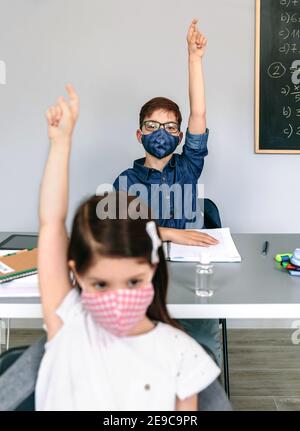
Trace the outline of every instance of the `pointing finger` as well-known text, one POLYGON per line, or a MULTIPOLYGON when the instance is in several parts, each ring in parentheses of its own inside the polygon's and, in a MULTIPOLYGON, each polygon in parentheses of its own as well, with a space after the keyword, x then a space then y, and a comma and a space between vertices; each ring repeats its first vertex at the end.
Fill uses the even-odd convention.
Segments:
POLYGON ((188 33, 188 37, 190 38, 194 35, 193 34, 196 30, 196 26, 198 21, 195 19, 193 19, 193 20, 189 27, 188 33))
POLYGON ((66 89, 69 96, 71 100, 75 100, 78 101, 78 99, 79 99, 77 94, 72 84, 71 85, 70 83, 66 85, 66 89))
POLYGON ((61 96, 58 100, 59 100, 59 104, 62 114, 62 116, 69 116, 70 114, 70 108, 68 104, 65 99, 61 96))
POLYGON ((69 103, 72 114, 74 118, 76 118, 78 117, 79 105, 79 98, 72 84, 67 84, 66 87, 67 92, 70 100, 69 103))

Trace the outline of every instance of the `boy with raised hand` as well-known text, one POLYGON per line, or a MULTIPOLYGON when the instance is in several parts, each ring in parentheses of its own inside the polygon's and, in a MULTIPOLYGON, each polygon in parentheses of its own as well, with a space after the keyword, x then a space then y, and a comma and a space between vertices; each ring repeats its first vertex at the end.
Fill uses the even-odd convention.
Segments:
MULTIPOLYGON (((135 161, 133 167, 123 172, 114 182, 114 188, 131 193, 137 190, 142 200, 146 200, 148 205, 153 211, 158 222, 163 240, 186 245, 194 245, 206 247, 217 245, 218 241, 209 235, 191 230, 195 221, 195 212, 197 208, 197 184, 204 165, 204 158, 208 155, 207 144, 209 131, 206 126, 206 109, 204 79, 202 60, 208 40, 197 28, 198 21, 194 19, 189 28, 187 37, 188 47, 190 112, 188 128, 182 154, 173 154, 184 137, 181 128, 182 117, 178 105, 171 100, 161 97, 151 100, 142 107, 140 114, 140 128, 137 132, 137 139, 143 145, 146 152, 146 157, 135 161), (167 212, 165 206, 167 202, 168 207, 167 212)), ((219 335, 219 322, 215 320, 196 320, 186 319, 180 321, 190 335, 205 347, 212 353, 219 364, 221 363, 221 355, 219 335)))

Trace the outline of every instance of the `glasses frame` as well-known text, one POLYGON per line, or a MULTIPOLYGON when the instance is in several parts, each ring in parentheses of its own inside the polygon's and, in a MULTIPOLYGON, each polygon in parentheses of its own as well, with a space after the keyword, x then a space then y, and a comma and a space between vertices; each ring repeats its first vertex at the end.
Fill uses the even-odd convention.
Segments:
POLYGON ((166 126, 170 124, 176 124, 178 128, 177 132, 174 132, 174 134, 180 133, 180 127, 178 123, 173 121, 168 122, 164 123, 161 123, 157 121, 153 120, 147 120, 142 123, 142 127, 146 126, 147 123, 154 123, 159 124, 159 128, 156 130, 152 132, 154 132, 161 129, 162 125, 164 129, 167 133, 170 133, 166 130, 166 126))

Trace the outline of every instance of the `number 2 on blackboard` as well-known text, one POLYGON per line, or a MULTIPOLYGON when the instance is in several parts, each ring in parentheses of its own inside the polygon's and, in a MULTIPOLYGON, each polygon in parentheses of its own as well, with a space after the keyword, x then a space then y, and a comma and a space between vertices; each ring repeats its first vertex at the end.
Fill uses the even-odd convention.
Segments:
POLYGON ((282 63, 278 62, 275 62, 270 65, 268 69, 268 73, 271 78, 280 78, 284 76, 286 72, 286 68, 285 67, 282 63))

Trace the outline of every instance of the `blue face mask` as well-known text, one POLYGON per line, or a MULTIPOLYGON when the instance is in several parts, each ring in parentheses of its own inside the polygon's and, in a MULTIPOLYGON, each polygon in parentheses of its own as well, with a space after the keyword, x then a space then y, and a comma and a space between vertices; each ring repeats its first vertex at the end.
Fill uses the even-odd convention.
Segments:
POLYGON ((150 134, 142 136, 142 143, 144 147, 146 152, 159 159, 162 159, 168 156, 174 152, 179 144, 180 140, 179 136, 174 136, 170 134, 163 129, 160 129, 150 134))

